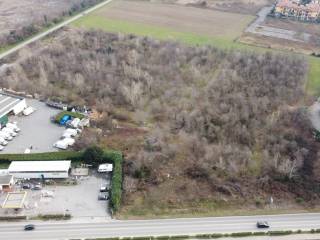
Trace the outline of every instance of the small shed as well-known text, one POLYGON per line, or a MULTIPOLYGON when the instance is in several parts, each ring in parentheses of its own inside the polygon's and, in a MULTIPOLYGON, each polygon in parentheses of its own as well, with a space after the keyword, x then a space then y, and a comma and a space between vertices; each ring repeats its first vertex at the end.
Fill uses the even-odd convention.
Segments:
POLYGON ((9 192, 13 190, 14 184, 14 179, 13 175, 8 175, 9 174, 5 175, 0 175, 0 191, 7 192, 9 192))

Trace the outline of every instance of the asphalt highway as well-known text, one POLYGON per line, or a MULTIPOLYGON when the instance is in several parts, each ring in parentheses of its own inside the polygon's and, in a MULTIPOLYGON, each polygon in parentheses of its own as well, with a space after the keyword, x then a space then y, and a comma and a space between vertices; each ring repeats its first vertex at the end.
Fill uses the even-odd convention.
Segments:
POLYGON ((88 221, 86 222, 28 222, 12 223, 0 223, 0 240, 13 240, 22 239, 26 240, 51 239, 78 239, 104 237, 148 236, 169 235, 176 235, 214 233, 226 233, 255 231, 296 230, 300 229, 305 230, 320 228, 320 213, 312 214, 296 214, 278 215, 256 216, 243 216, 223 217, 201 218, 193 218, 146 220, 108 220, 97 222, 88 221), (266 230, 256 229, 256 223, 259 220, 269 221, 270 229, 266 230), (35 224, 35 230, 31 231, 23 231, 24 225, 29 223, 35 224))

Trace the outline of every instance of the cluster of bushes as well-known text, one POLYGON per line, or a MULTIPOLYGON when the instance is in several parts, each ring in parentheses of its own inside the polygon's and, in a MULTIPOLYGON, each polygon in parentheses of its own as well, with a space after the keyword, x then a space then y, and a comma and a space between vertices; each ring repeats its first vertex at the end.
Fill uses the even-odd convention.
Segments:
POLYGON ((68 115, 74 118, 84 119, 82 118, 86 117, 82 114, 78 112, 64 111, 63 111, 59 113, 55 116, 55 121, 56 123, 60 123, 60 120, 66 115, 68 115))
POLYGON ((44 214, 46 215, 39 214, 36 218, 36 219, 43 220, 67 220, 71 219, 71 215, 69 214, 44 214))
MULTIPOLYGON (((98 147, 94 146, 90 147, 84 151, 77 152, 69 151, 53 152, 43 153, 21 154, 0 154, 0 163, 9 163, 12 161, 42 161, 65 160, 63 159, 70 160, 80 162, 84 162, 91 165, 96 166, 102 163, 108 162, 113 164, 112 186, 111 193, 111 201, 110 201, 112 212, 114 213, 120 209, 122 192, 122 164, 123 160, 122 153, 117 151, 107 150, 103 150, 98 147)), ((42 216, 45 217, 46 215, 42 216)))
POLYGON ((26 220, 26 216, 0 216, 0 221, 13 221, 22 220, 26 220))

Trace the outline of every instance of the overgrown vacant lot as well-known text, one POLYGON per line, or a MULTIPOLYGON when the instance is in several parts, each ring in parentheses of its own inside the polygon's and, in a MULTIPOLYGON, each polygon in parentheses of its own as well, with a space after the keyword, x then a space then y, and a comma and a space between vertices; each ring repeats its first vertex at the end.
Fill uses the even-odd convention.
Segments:
POLYGON ((149 36, 157 35, 158 37, 175 39, 179 33, 190 33, 195 35, 189 35, 190 41, 197 36, 204 36, 223 41, 227 45, 241 35, 242 31, 253 18, 253 16, 197 8, 166 4, 161 4, 136 1, 116 1, 83 18, 76 22, 76 26, 100 29, 117 32, 132 33, 149 36))
POLYGON ((94 4, 97 0, 0 0, 0 49, 8 44, 12 44, 24 37, 29 37, 33 33, 43 26, 47 25, 53 20, 57 20, 63 16, 67 16, 69 13, 77 10, 84 6, 94 4))
POLYGON ((219 50, 209 46, 191 47, 175 43, 94 31, 70 31, 62 34, 48 46, 44 43, 38 43, 34 48, 21 52, 25 57, 1 68, 0 79, 1 86, 60 98, 92 106, 103 114, 94 123, 103 131, 100 138, 94 138, 90 143, 97 141, 107 146, 123 150, 125 154, 124 203, 122 214, 134 215, 175 213, 179 214, 194 213, 211 214, 217 210, 229 208, 264 208, 271 195, 279 208, 284 201, 287 205, 299 203, 313 204, 319 200, 319 144, 314 140, 305 109, 300 106, 308 66, 303 58, 269 53, 261 54, 245 52, 219 50), (27 53, 35 49, 39 50, 33 55, 27 53))

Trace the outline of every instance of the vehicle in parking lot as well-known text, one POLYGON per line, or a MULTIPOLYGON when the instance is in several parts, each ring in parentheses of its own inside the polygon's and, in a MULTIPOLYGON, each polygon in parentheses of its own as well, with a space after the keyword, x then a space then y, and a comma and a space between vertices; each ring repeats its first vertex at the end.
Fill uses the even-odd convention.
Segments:
POLYGON ((26 116, 27 116, 33 113, 35 110, 33 107, 30 106, 28 107, 27 108, 23 110, 23 114, 26 116))
POLYGON ((102 183, 100 186, 100 192, 108 192, 109 190, 108 186, 106 185, 108 184, 102 183))
POLYGON ((31 190, 41 190, 42 188, 41 184, 37 184, 33 186, 32 186, 31 190))
POLYGON ((15 132, 20 132, 20 128, 14 123, 10 123, 10 122, 6 124, 6 127, 13 129, 15 132))
POLYGON ((257 228, 269 228, 269 225, 267 221, 258 221, 256 224, 257 228))
POLYGON ((2 131, 8 133, 13 137, 17 136, 17 134, 13 129, 6 127, 2 129, 2 131))
POLYGON ((10 134, 2 131, 0 131, 0 137, 4 138, 6 140, 11 141, 13 138, 10 134))
POLYGON ((22 185, 22 189, 29 189, 33 186, 31 184, 27 183, 26 183, 22 185))
POLYGON ((57 148, 65 150, 70 146, 72 146, 75 142, 76 141, 72 138, 67 138, 69 137, 65 138, 62 140, 57 141, 53 146, 57 148))
POLYGON ((7 142, 3 137, 0 137, 0 144, 4 146, 6 146, 8 144, 8 140, 7 142))
POLYGON ((30 231, 35 229, 35 226, 32 224, 27 224, 29 225, 25 225, 24 228, 25 231, 30 231))
POLYGON ((109 195, 105 193, 99 193, 98 198, 98 200, 109 200, 109 195))

